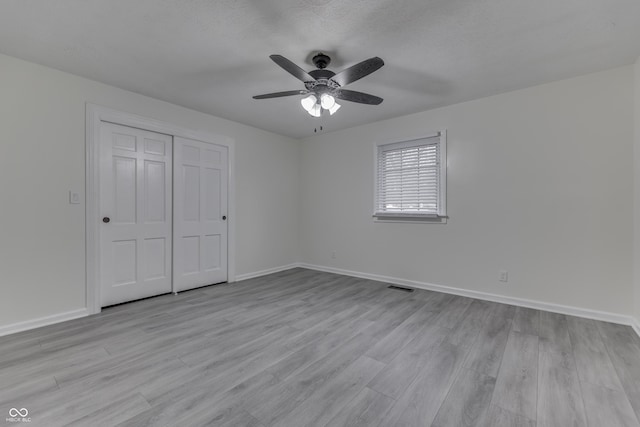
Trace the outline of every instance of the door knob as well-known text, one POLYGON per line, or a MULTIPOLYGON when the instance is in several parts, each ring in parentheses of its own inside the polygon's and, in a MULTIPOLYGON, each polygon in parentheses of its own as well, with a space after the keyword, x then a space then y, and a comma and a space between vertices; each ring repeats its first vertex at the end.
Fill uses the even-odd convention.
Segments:
POLYGON ((105 223, 109 223, 110 222, 110 218, 108 217, 103 217, 102 221, 105 223))
POLYGON ((222 220, 226 220, 227 216, 226 218, 226 215, 223 215, 222 218, 222 220))

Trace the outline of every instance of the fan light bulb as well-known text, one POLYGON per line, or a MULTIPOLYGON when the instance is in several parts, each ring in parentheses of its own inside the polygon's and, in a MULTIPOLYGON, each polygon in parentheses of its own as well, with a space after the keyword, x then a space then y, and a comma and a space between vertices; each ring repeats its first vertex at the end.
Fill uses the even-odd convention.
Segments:
POLYGON ((330 108, 329 109, 330 115, 332 115, 342 106, 334 101, 333 106, 330 108))
POLYGON ((309 95, 308 97, 304 98, 301 100, 301 104, 305 110, 311 113, 312 108, 313 109, 317 102, 317 98, 313 95, 309 95))
POLYGON ((335 101, 334 97, 326 93, 321 95, 321 104, 322 108, 329 110, 335 105, 335 101))

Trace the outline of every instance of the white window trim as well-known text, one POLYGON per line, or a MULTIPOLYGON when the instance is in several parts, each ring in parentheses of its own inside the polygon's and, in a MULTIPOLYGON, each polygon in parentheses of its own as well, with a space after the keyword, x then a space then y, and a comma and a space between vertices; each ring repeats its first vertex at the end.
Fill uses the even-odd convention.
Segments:
POLYGON ((447 220, 446 207, 446 190, 447 186, 446 182, 447 156, 447 131, 445 129, 434 133, 397 141, 381 141, 374 144, 374 176, 373 183, 374 187, 373 210, 373 214, 374 222, 385 223, 427 223, 446 224, 447 220), (440 212, 436 214, 393 213, 387 213, 377 212, 378 190, 378 161, 379 147, 384 145, 404 143, 411 143, 417 140, 431 138, 440 136, 440 174, 439 203, 440 212))

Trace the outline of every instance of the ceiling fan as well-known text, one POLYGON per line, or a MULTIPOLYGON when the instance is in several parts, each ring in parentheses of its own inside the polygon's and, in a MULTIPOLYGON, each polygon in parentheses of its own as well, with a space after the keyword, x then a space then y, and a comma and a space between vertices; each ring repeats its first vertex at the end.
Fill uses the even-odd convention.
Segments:
POLYGON ((270 55, 271 59, 279 66, 304 83, 306 89, 278 92, 254 96, 253 99, 264 99, 300 95, 310 95, 300 100, 303 107, 311 116, 320 117, 323 110, 328 110, 332 116, 341 106, 335 102, 335 98, 347 101, 378 106, 384 99, 370 94, 344 89, 343 86, 358 80, 372 73, 382 67, 384 63, 380 57, 374 57, 361 62, 336 74, 326 68, 331 61, 330 57, 323 53, 317 53, 312 60, 317 69, 307 72, 286 58, 280 55, 270 55))

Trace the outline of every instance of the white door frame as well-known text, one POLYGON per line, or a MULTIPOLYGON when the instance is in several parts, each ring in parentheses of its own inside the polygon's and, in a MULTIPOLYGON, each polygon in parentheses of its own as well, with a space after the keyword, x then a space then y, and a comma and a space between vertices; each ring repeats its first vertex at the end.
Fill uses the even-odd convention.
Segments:
POLYGON ((85 214, 86 242, 86 306, 89 314, 95 314, 101 312, 100 269, 100 235, 99 231, 100 221, 99 203, 100 199, 99 188, 99 160, 100 122, 108 122, 174 136, 198 140, 204 142, 226 146, 228 150, 228 218, 227 222, 228 232, 227 259, 228 283, 235 282, 235 189, 234 170, 235 142, 231 138, 193 130, 181 127, 170 123, 116 110, 94 104, 86 103, 86 177, 85 192, 86 210, 85 214))

